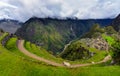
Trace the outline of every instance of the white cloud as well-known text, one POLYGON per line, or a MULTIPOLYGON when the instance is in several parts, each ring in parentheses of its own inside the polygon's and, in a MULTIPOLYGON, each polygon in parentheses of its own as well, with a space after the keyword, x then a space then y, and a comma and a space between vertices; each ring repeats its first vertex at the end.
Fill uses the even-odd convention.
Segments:
POLYGON ((1 0, 0 3, 0 18, 7 18, 16 19, 21 21, 25 21, 31 17, 33 16, 42 17, 59 17, 63 18, 68 17, 76 17, 80 19, 97 18, 112 18, 116 16, 120 13, 120 8, 119 10, 120 6, 120 0, 1 0))

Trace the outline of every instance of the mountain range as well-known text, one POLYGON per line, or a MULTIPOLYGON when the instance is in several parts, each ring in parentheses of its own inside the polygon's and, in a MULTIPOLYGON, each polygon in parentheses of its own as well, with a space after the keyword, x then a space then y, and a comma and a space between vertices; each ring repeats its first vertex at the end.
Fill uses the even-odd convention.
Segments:
POLYGON ((4 19, 2 20, 0 20, 0 28, 7 32, 15 34, 13 33, 15 33, 17 29, 21 27, 22 23, 16 20, 4 19))
POLYGON ((120 13, 112 22, 111 24, 117 32, 118 31, 120 30, 120 13))
POLYGON ((114 20, 112 19, 89 19, 85 20, 73 19, 61 19, 45 18, 40 18, 35 17, 31 18, 22 25, 22 27, 17 30, 16 35, 26 40, 34 43, 38 45, 43 47, 49 51, 51 51, 55 53, 58 53, 62 51, 64 47, 64 45, 65 45, 71 41, 71 40, 79 38, 84 34, 89 31, 91 27, 95 24, 98 24, 102 26, 100 27, 108 26, 106 25, 112 24, 110 23, 114 20))

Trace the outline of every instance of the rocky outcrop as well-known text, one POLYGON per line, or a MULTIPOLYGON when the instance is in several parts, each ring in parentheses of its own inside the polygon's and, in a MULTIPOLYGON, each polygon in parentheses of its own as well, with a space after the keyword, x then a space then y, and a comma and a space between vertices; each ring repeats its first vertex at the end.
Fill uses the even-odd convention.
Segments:
POLYGON ((88 38, 84 38, 86 39, 81 39, 82 43, 83 42, 89 47, 95 48, 99 50, 108 50, 109 48, 109 46, 107 42, 102 38, 95 38, 97 39, 91 38, 92 39, 88 38))

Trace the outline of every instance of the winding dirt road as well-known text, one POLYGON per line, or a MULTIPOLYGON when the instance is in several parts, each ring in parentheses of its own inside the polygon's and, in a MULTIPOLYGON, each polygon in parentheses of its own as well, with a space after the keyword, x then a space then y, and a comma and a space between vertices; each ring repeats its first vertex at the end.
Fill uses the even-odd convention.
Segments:
POLYGON ((18 40, 18 47, 21 52, 30 57, 35 59, 46 63, 54 66, 63 66, 65 65, 54 62, 51 61, 40 57, 36 55, 31 53, 25 49, 23 45, 24 45, 24 40, 18 40))
MULTIPOLYGON (((31 53, 25 49, 23 45, 24 45, 24 40, 18 40, 17 45, 18 45, 18 49, 23 53, 28 56, 35 59, 46 63, 47 64, 55 66, 58 66, 65 67, 65 66, 63 63, 59 64, 61 63, 57 63, 43 58, 36 55, 32 53, 31 53)), ((71 66, 66 66, 67 67, 71 68, 75 68, 83 66, 87 66, 91 65, 98 64, 105 62, 106 62, 111 59, 111 56, 109 55, 105 57, 102 61, 94 63, 78 64, 70 65, 71 66)))

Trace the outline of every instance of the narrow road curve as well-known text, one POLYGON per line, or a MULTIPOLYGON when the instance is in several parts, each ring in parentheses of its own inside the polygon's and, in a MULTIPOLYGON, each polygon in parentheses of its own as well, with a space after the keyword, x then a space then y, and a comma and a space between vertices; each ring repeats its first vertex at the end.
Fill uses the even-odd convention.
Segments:
POLYGON ((24 40, 18 40, 17 44, 18 42, 18 48, 21 52, 30 57, 35 59, 46 63, 54 66, 63 66, 65 65, 61 64, 54 62, 51 61, 40 57, 36 55, 31 53, 25 49, 23 45, 24 45, 24 40))
POLYGON ((111 60, 111 56, 109 55, 107 56, 106 56, 103 60, 98 62, 92 63, 80 64, 71 65, 70 67, 73 68, 75 68, 83 66, 88 66, 98 64, 106 62, 110 60, 111 60))
MULTIPOLYGON (((65 65, 61 63, 62 64, 54 62, 43 58, 36 55, 32 53, 31 53, 25 49, 23 45, 24 45, 24 40, 18 40, 17 45, 19 50, 26 55, 37 60, 44 62, 47 64, 55 66, 59 66, 64 67, 65 65)), ((91 65, 98 64, 105 62, 106 62, 111 59, 111 56, 109 55, 105 57, 102 61, 94 63, 78 64, 74 64, 70 66, 65 66, 71 68, 75 68, 83 66, 87 66, 91 65)))

